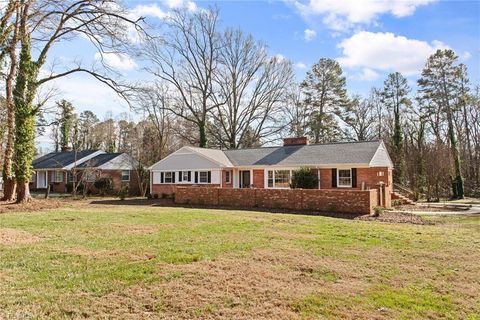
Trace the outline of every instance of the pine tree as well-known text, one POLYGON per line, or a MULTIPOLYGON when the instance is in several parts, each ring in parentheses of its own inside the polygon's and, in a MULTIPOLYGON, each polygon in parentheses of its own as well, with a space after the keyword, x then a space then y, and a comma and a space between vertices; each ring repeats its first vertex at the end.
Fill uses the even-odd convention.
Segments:
POLYGON ((402 113, 405 107, 407 107, 412 104, 408 97, 410 90, 406 79, 400 72, 396 72, 388 75, 388 76, 384 83, 384 87, 381 94, 382 102, 393 114, 393 130, 390 143, 391 154, 395 170, 394 181, 398 183, 404 183, 404 169, 405 165, 404 148, 404 139, 402 129, 402 113))
POLYGON ((444 114, 446 119, 448 140, 450 144, 450 150, 454 163, 452 182, 452 188, 453 198, 460 199, 464 197, 464 182, 462 174, 460 157, 454 125, 454 112, 455 102, 460 93, 460 82, 463 77, 462 73, 463 69, 457 63, 458 57, 451 49, 443 50, 438 49, 434 54, 430 56, 422 72, 422 78, 418 80, 421 96, 425 99, 429 99, 436 108, 436 112, 444 114))
POLYGON ((335 112, 341 107, 346 105, 348 101, 346 90, 346 81, 341 68, 338 62, 332 59, 322 58, 307 73, 306 79, 300 84, 305 97, 305 103, 312 110, 309 114, 309 123, 313 140, 315 143, 332 141, 338 139, 338 135, 341 131, 334 117, 335 112))

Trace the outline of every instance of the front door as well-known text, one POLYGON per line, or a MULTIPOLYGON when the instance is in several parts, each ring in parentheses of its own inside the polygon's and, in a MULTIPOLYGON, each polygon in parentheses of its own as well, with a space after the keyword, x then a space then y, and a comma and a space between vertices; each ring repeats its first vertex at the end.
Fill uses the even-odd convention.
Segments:
POLYGON ((243 171, 239 171, 240 179, 239 178, 240 184, 240 188, 249 188, 251 184, 250 177, 250 170, 247 170, 243 171))
POLYGON ((37 187, 38 189, 42 189, 47 187, 47 171, 40 171, 36 173, 37 175, 37 180, 36 178, 37 183, 37 187))

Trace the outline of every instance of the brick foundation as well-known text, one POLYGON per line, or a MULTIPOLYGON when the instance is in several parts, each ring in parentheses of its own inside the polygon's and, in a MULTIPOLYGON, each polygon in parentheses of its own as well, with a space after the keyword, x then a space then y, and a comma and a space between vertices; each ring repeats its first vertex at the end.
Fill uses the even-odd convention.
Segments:
POLYGON ((216 205, 238 207, 253 207, 317 211, 330 212, 339 212, 361 214, 371 214, 378 201, 376 189, 363 191, 359 190, 340 190, 334 189, 330 190, 282 189, 227 189, 211 187, 212 188, 193 188, 177 186, 175 192, 175 202, 179 204, 189 204, 216 205))

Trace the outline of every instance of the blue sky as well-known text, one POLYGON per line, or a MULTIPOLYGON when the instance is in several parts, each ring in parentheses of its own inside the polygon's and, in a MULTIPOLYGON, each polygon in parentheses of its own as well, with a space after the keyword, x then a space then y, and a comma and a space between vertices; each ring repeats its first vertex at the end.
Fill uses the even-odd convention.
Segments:
MULTIPOLYGON (((380 86, 389 72, 400 71, 408 77, 410 84, 414 86, 426 58, 437 48, 453 48, 460 57, 460 61, 468 66, 472 83, 480 83, 480 1, 402 0, 378 1, 352 0, 218 1, 170 0, 125 0, 125 4, 132 10, 132 15, 144 15, 151 23, 161 23, 162 17, 174 8, 183 7, 193 10, 215 5, 219 8, 223 27, 238 27, 253 34, 256 39, 263 41, 269 46, 272 55, 281 55, 293 62, 298 82, 303 79, 306 71, 321 57, 338 58, 346 75, 349 94, 367 94, 372 86, 380 86)), ((97 113, 102 118, 108 111, 117 114, 129 111, 126 105, 105 87, 86 76, 76 75, 54 83, 60 91, 59 97, 71 100, 79 111, 89 109, 97 113)), ((55 48, 50 57, 62 60, 80 60, 87 65, 96 61, 96 52, 83 38, 55 48)), ((127 80, 139 80, 148 79, 148 75, 141 70, 140 63, 130 56, 118 57, 107 57, 113 67, 117 68, 127 80)))

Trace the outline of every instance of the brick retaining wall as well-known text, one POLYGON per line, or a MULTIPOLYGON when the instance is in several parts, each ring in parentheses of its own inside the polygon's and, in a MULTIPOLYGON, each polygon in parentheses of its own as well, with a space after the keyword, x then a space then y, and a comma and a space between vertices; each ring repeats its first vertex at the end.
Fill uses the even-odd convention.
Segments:
POLYGON ((281 189, 235 189, 209 188, 181 187, 177 186, 175 196, 175 202, 179 204, 190 204, 213 205, 240 207, 251 207, 285 209, 352 213, 365 214, 369 214, 373 212, 373 208, 377 205, 377 190, 374 189, 365 191, 355 190, 333 190, 281 189))

